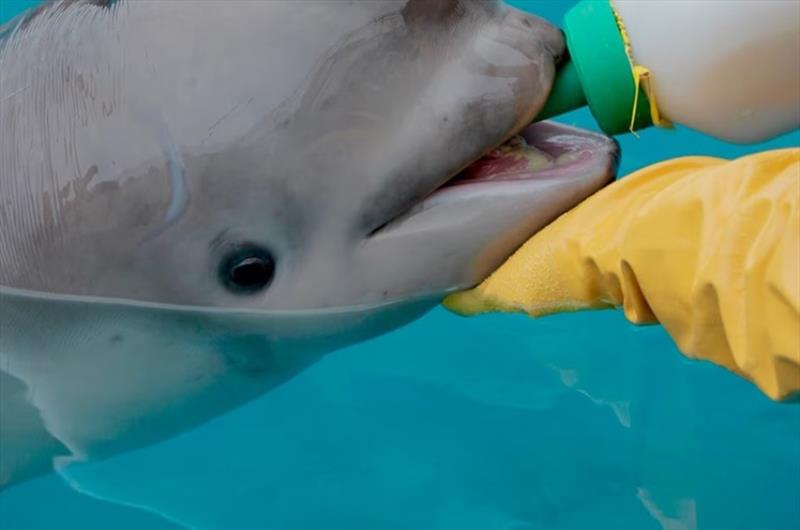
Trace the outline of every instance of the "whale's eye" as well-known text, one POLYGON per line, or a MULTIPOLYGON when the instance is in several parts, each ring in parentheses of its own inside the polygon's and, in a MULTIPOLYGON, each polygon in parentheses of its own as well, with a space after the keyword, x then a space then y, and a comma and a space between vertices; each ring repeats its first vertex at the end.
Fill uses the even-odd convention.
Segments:
POLYGON ((240 246, 225 256, 220 265, 219 273, 220 279, 227 289, 238 294, 248 294, 260 291, 268 287, 272 280, 275 272, 275 262, 271 254, 259 246, 247 244, 240 246))

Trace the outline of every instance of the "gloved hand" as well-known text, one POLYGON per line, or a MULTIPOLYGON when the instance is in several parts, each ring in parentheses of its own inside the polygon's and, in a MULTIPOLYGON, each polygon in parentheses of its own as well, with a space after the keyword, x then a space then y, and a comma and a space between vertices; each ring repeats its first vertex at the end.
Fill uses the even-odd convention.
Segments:
POLYGON ((446 298, 445 307, 464 315, 494 311, 525 312, 534 317, 571 310, 622 306, 627 319, 635 324, 661 322, 683 353, 690 357, 709 360, 753 381, 762 391, 775 400, 800 395, 800 148, 765 152, 731 161, 702 157, 679 158, 650 166, 618 181, 593 196, 535 235, 486 281, 473 290, 446 298))

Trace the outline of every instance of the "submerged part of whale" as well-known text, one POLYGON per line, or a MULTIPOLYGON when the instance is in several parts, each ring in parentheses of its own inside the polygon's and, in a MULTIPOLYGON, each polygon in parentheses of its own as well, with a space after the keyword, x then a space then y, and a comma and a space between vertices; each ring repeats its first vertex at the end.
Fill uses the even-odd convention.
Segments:
POLYGON ((390 330, 422 315, 449 292, 475 285, 494 269, 530 235, 614 178, 617 145, 605 137, 550 123, 526 128, 546 100, 563 46, 561 34, 546 22, 495 2, 474 0, 308 1, 236 1, 82 2, 54 2, 0 31, 0 364, 3 395, 0 425, 0 486, 48 471, 55 462, 104 457, 173 436, 274 388, 331 350, 390 330))

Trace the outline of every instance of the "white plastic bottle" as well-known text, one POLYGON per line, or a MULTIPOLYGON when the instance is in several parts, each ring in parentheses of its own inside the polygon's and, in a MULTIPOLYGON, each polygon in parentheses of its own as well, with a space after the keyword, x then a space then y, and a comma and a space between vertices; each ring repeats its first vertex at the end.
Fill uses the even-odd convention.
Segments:
POLYGON ((740 143, 759 142, 800 127, 800 2, 795 0, 607 0, 583 0, 565 16, 565 29, 571 62, 560 74, 543 115, 553 115, 578 106, 583 96, 603 129, 612 134, 646 126, 654 121, 675 122, 725 140, 740 143), (644 73, 637 96, 634 68, 644 73))

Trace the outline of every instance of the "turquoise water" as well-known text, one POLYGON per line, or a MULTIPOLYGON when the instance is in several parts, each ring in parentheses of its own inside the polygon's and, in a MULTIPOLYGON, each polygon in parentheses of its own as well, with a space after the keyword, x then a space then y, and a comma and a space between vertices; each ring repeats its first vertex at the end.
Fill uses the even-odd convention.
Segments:
MULTIPOLYGON (((299 377, 261 399, 176 439, 104 462, 69 470, 67 481, 55 475, 33 481, 0 494, 0 529, 75 529, 254 528, 497 529, 787 529, 800 528, 800 407, 771 403, 747 383, 717 367, 681 358, 661 327, 630 327, 619 313, 611 311, 557 316, 534 321, 518 316, 490 316, 464 320, 440 310, 392 334, 331 355, 299 377)), ((654 131, 621 138, 623 157, 621 174, 669 157, 692 154, 732 157, 768 148, 800 144, 800 132, 759 146, 735 147, 680 129, 674 132, 654 131)), ((557 22, 573 2, 515 2, 557 22)), ((562 120, 592 129, 587 112, 574 112, 562 120)), ((0 0, 0 20, 28 2, 0 0)))

